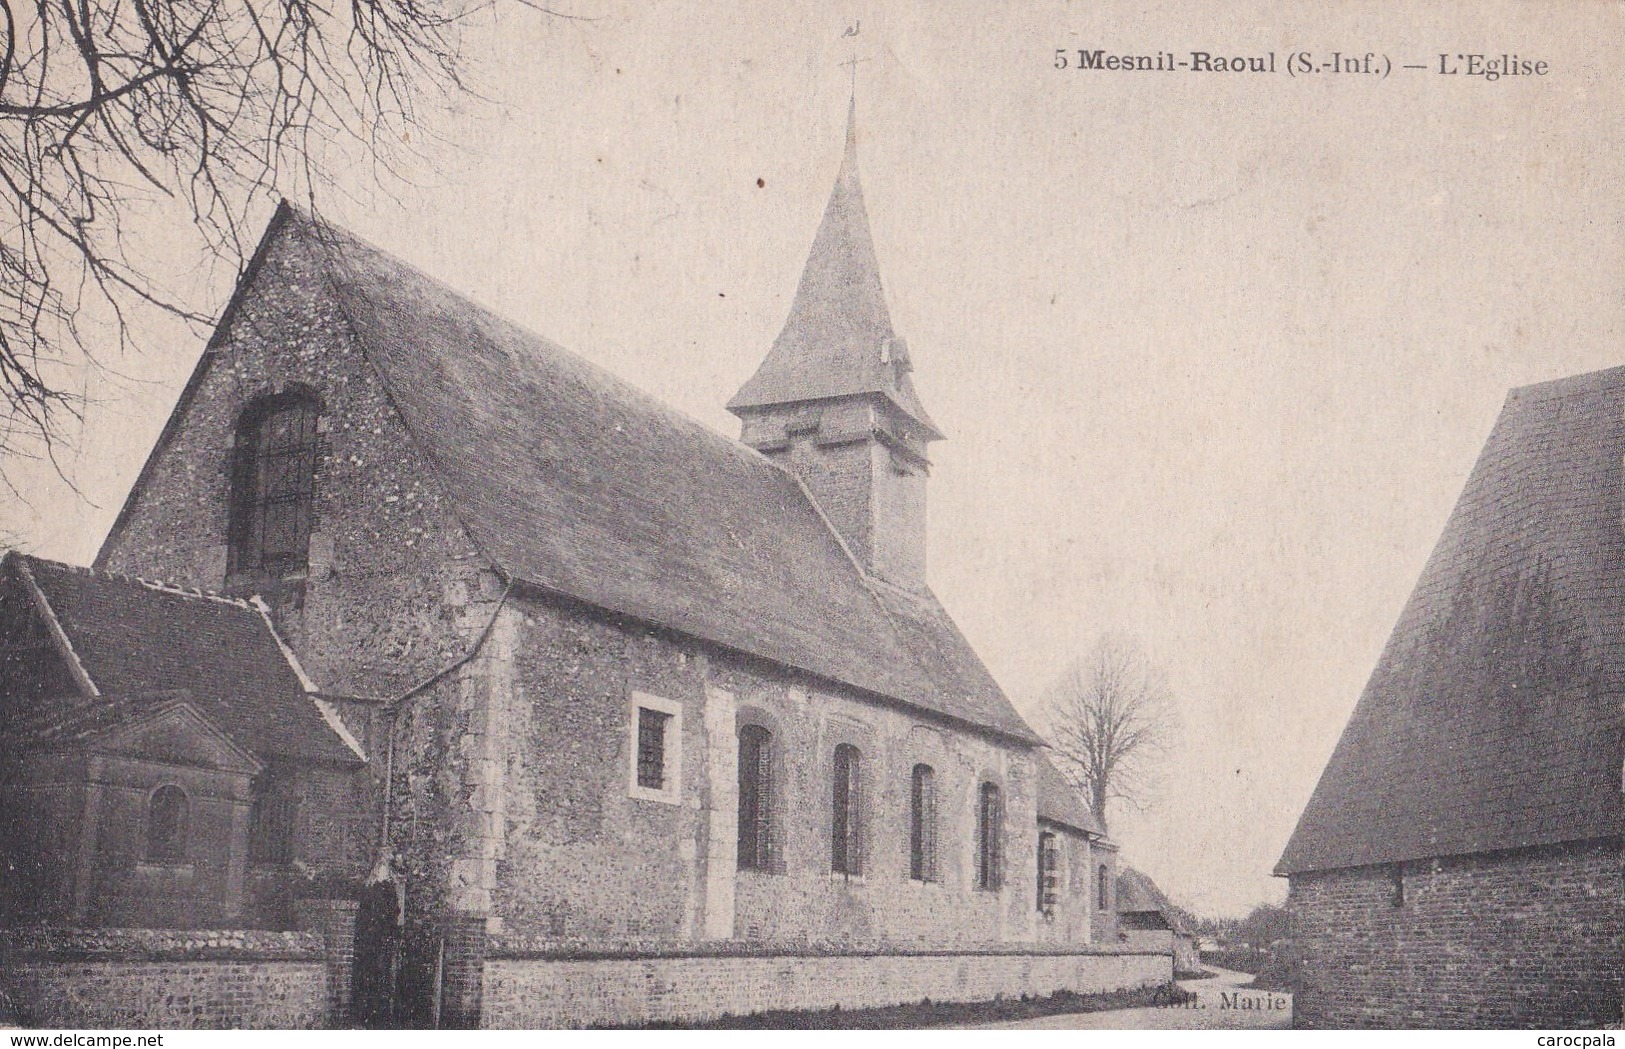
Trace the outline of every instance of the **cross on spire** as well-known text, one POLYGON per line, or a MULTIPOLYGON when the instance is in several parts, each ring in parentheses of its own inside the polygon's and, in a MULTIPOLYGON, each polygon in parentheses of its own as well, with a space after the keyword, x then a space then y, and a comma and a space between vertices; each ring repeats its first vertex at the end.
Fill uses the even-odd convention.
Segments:
POLYGON ((849 68, 851 83, 850 91, 853 98, 855 98, 856 68, 859 64, 870 61, 871 59, 857 57, 854 46, 854 53, 852 57, 845 61, 838 64, 849 68))

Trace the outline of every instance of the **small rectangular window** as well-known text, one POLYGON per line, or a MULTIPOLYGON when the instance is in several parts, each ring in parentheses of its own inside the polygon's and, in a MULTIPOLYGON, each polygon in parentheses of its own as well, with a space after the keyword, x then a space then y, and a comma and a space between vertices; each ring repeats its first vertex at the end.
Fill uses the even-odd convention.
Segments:
POLYGON ((635 798, 677 804, 680 798, 681 746, 681 704, 645 693, 633 693, 630 714, 630 795, 635 798))

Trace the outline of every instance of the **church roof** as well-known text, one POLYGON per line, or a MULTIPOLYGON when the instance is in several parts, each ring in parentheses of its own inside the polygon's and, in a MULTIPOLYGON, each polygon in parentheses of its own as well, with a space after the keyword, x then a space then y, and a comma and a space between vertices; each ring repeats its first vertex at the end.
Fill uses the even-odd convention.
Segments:
POLYGON ((59 563, 14 552, 6 554, 0 578, 6 586, 32 588, 35 611, 48 617, 64 659, 69 660, 83 689, 105 709, 86 722, 100 724, 147 696, 181 692, 238 745, 254 754, 351 765, 362 760, 306 689, 263 614, 248 603, 59 563))
POLYGON ((1104 830, 1078 791, 1069 785, 1047 757, 1041 755, 1038 760, 1037 818, 1060 824, 1094 836, 1104 836, 1104 830))
POLYGON ((857 168, 855 118, 849 111, 845 152, 842 164, 806 262, 787 321, 760 367, 727 405, 738 414, 751 408, 852 395, 877 394, 885 397, 927 429, 933 439, 942 436, 919 401, 910 378, 907 349, 894 332, 885 301, 857 168))
POLYGON ((1286 874, 1610 837, 1621 834, 1621 696, 1625 694, 1625 477, 1625 367, 1514 390, 1510 396, 1275 871, 1286 874))
MULTIPOLYGON (((408 428, 452 498, 460 520, 494 566, 516 581, 1027 742, 1039 742, 933 597, 897 593, 864 577, 794 476, 747 447, 692 421, 581 358, 477 306, 426 274, 342 232, 301 217, 291 225, 324 251, 339 303, 408 428)), ((295 212, 285 207, 268 237, 295 212)))

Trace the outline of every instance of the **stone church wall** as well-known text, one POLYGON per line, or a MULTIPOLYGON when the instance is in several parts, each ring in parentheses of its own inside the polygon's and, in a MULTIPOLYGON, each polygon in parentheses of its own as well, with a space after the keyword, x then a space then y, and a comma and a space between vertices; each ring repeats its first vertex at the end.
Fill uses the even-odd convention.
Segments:
POLYGON ((482 621, 475 606, 495 600, 487 565, 463 530, 342 317, 312 252, 294 226, 286 226, 272 241, 206 357, 178 419, 133 494, 133 506, 114 529, 101 554, 103 568, 217 591, 225 589, 231 458, 238 417, 253 398, 300 383, 322 399, 309 570, 304 579, 290 578, 285 596, 270 595, 281 631, 321 690, 339 695, 394 696, 462 654, 465 620, 482 621))
POLYGON ((609 620, 561 602, 527 596, 514 649, 516 687, 507 714, 505 827, 494 910, 505 933, 555 941, 587 940, 598 944, 691 943, 737 938, 759 943, 952 945, 1035 940, 1036 824, 1032 752, 905 712, 793 681, 695 642, 609 620), (737 869, 737 754, 739 725, 749 719, 773 731, 777 758, 774 871, 737 869), (681 791, 671 802, 632 796, 633 693, 680 705, 681 791), (859 747, 863 788, 863 874, 851 878, 830 872, 833 748, 843 741, 859 747), (929 884, 910 880, 908 816, 911 771, 917 761, 936 769, 939 838, 937 878, 929 884), (981 781, 998 783, 1004 797, 1004 887, 996 893, 974 888, 975 796, 981 781))
POLYGON ((1400 903, 1393 865, 1292 875, 1289 902, 1292 944, 1302 958, 1300 982, 1294 989, 1294 1023, 1307 1027, 1570 1027, 1620 1023, 1621 976, 1625 945, 1620 841, 1613 840, 1408 863, 1403 867, 1404 897, 1400 903))

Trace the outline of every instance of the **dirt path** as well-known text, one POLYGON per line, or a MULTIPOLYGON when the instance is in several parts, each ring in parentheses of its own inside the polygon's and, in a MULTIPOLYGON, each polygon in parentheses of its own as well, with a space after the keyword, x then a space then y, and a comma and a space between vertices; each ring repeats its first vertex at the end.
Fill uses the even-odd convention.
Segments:
POLYGON ((1215 974, 1212 978, 1179 981, 1180 986, 1196 994, 1196 1000, 1184 1006, 1135 1008, 1076 1014, 1065 1014, 1020 1021, 987 1025, 977 1029, 1266 1029, 1291 1027, 1291 995, 1283 992, 1256 991, 1238 986, 1251 980, 1252 975, 1206 966, 1215 974))

